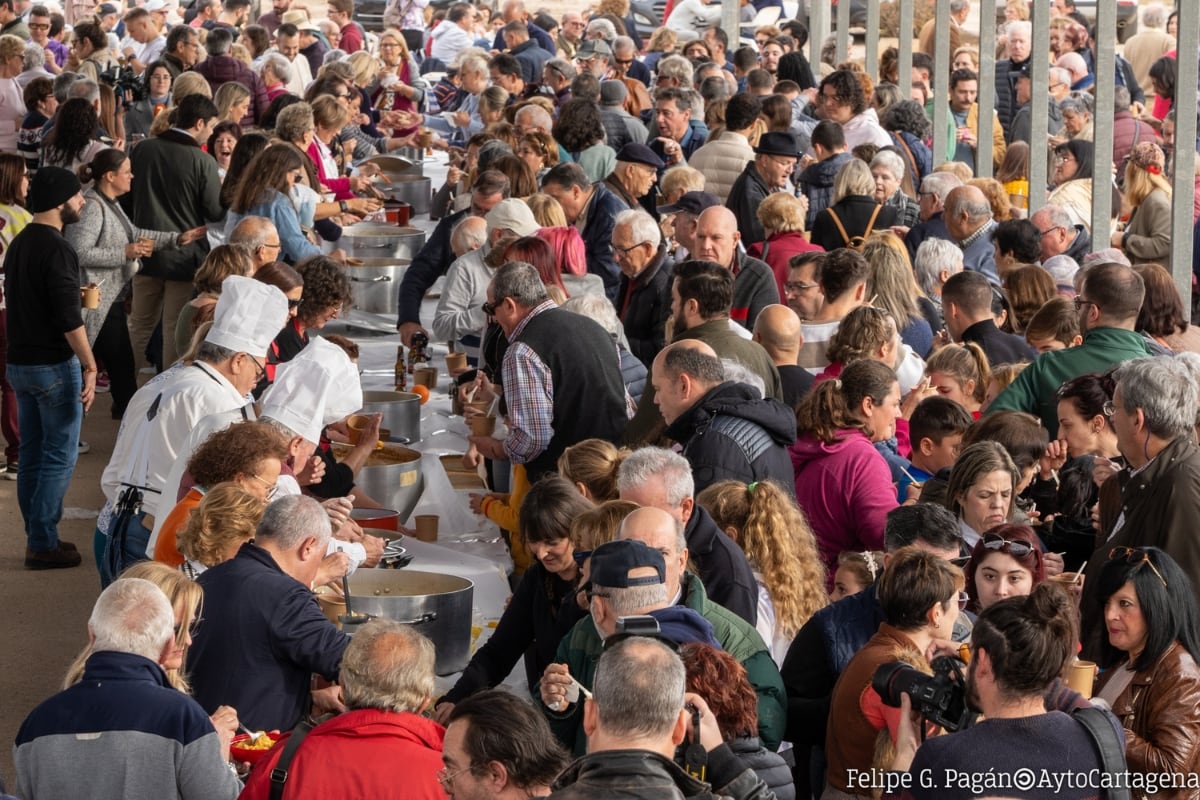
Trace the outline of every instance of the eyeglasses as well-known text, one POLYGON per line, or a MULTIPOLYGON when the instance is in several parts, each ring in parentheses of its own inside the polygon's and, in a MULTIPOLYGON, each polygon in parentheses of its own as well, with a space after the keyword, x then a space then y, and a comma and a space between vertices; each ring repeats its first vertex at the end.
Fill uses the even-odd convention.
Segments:
POLYGON ((281 249, 281 242, 278 241, 274 243, 265 242, 260 246, 274 249, 281 249))
POLYGON ((1077 296, 1073 298, 1073 303, 1075 311, 1078 312, 1085 306, 1095 306, 1095 303, 1082 298, 1077 295, 1077 296))
POLYGON ((1168 588, 1167 582, 1163 576, 1150 559, 1149 553, 1143 549, 1124 546, 1117 546, 1110 549, 1108 557, 1110 561, 1121 559, 1136 567, 1146 563, 1162 583, 1164 588, 1168 588))
POLYGON ((615 258, 619 252, 621 258, 627 258, 630 252, 646 244, 649 244, 649 242, 644 241, 625 248, 613 245, 613 254, 615 258))
POLYGON ((275 483, 270 483, 256 474, 252 474, 250 477, 258 481, 267 488, 266 499, 268 501, 272 500, 276 495, 278 490, 278 485, 275 483))
POLYGON ((388 49, 396 49, 402 47, 397 43, 392 43, 379 43, 379 50, 388 49))
POLYGON ((1006 551, 1015 558, 1021 558, 1026 556, 1033 552, 1033 546, 1027 542, 1007 540, 997 534, 991 533, 987 533, 981 538, 985 549, 995 551, 1006 551))
POLYGON ((798 292, 810 290, 818 288, 819 284, 790 281, 784 284, 785 292, 798 292))
POLYGON ((256 381, 259 380, 266 375, 265 365, 247 353, 247 357, 253 362, 256 368, 256 381))
POLYGON ((473 767, 469 766, 460 769, 452 773, 448 773, 445 766, 434 774, 439 784, 447 793, 451 792, 452 786, 455 779, 461 774, 470 770, 473 767))
POLYGON ((1048 235, 1058 230, 1062 229, 1062 226, 1056 226, 1043 230, 1039 230, 1039 238, 1043 238, 1048 235))
POLYGON ((298 309, 302 302, 302 299, 288 299, 288 309, 298 309))
POLYGON ((958 608, 961 612, 967 609, 970 599, 969 595, 964 591, 959 591, 956 596, 958 608))

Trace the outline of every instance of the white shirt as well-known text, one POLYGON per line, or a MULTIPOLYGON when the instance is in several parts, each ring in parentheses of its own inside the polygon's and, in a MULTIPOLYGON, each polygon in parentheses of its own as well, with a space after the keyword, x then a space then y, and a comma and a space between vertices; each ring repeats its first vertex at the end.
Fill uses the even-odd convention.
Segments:
POLYGON ((298 53, 295 59, 290 61, 291 65, 290 75, 287 84, 289 92, 298 96, 303 96, 305 89, 313 80, 308 60, 302 53, 298 53))
POLYGON ((147 43, 137 46, 136 55, 137 60, 143 64, 148 65, 153 62, 159 60, 165 49, 166 43, 166 36, 160 35, 147 43))
POLYGON ((432 58, 436 58, 447 64, 454 60, 460 51, 474 44, 474 37, 455 23, 449 22, 444 22, 433 30, 430 54, 432 58))

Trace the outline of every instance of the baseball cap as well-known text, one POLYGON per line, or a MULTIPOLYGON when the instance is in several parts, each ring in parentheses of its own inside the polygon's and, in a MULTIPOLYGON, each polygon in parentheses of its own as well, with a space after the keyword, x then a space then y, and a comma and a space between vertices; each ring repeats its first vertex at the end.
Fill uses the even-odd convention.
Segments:
POLYGON ((660 213, 668 214, 682 212, 697 215, 709 208, 722 205, 721 200, 712 193, 700 191, 691 191, 684 194, 673 204, 657 207, 660 213))
POLYGON ((665 582, 665 560, 660 552, 637 540, 616 540, 601 545, 592 552, 590 563, 590 580, 585 588, 589 588, 594 584, 611 588, 626 588, 661 584, 665 582), (628 573, 636 568, 652 567, 657 571, 655 576, 630 577, 628 573))

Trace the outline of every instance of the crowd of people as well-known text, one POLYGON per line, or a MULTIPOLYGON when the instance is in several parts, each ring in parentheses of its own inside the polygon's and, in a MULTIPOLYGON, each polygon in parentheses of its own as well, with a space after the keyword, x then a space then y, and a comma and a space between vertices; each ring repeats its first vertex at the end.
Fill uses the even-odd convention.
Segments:
MULTIPOLYGON (((980 53, 966 27, 969 0, 951 0, 951 31, 922 26, 911 66, 884 50, 875 76, 809 38, 804 23, 780 18, 734 44, 704 2, 669 3, 663 27, 640 31, 626 0, 554 18, 522 4, 388 2, 382 33, 360 27, 352 0, 330 0, 324 20, 285 0, 258 17, 248 0, 52 6, 0 0, 0 164, 0 243, 4 250, 4 478, 15 479, 31 570, 79 567, 85 556, 57 533, 87 411, 103 390, 121 427, 100 484, 106 498, 91 543, 103 588, 62 691, 34 708, 16 736, 16 797, 566 797, 901 798, 1110 796, 1100 778, 1183 798, 1200 794, 1200 562, 1193 525, 1200 511, 1200 338, 1173 278, 1170 169, 1200 156, 1174 140, 1175 16, 1148 5, 1112 76, 1094 75, 1096 40, 1070 0, 1054 0, 1050 53, 1033 55, 1027 3, 1010 0, 999 53, 980 53), (463 501, 500 528, 514 563, 512 597, 454 685, 437 691, 433 642, 401 624, 376 619, 349 635, 322 613, 313 592, 380 563, 385 545, 349 515, 381 504, 355 481, 381 436, 377 414, 351 445, 346 419, 364 406, 355 342, 321 330, 354 299, 339 241, 345 227, 382 212, 372 156, 413 147, 446 150, 451 168, 432 199, 433 230, 399 282, 397 330, 406 348, 426 337, 468 357, 454 374, 469 415, 495 414, 493 433, 469 436, 465 464, 486 469, 488 490, 463 501), (1095 156, 1090 86, 1117 82, 1111 174, 1095 156), (979 60, 996 60, 991 154, 979 151, 979 60), (238 729, 271 732, 267 756, 249 771, 230 748, 238 729), (950 36, 949 96, 933 97, 933 43, 950 36), (1093 230, 1093 191, 1114 192, 1112 225, 1093 230), (933 152, 933 108, 949 108, 948 152, 933 152), (1030 186, 1030 160, 1053 163, 1051 186, 1030 186), (1050 90, 1033 89, 1031 61, 1049 60, 1050 90), (1033 102, 1049 108, 1046 137, 1029 130, 1033 102), (1048 786, 1013 783, 1021 767, 1050 775, 1048 786), (917 689, 923 680, 948 692, 939 706, 917 689), (912 97, 900 95, 898 74, 912 68, 912 97), (432 318, 421 301, 444 278, 432 318), (523 660, 522 689, 501 686, 523 660), (974 177, 990 155, 996 178, 974 177)), ((743 7, 747 19, 781 5, 767 0, 743 7)))

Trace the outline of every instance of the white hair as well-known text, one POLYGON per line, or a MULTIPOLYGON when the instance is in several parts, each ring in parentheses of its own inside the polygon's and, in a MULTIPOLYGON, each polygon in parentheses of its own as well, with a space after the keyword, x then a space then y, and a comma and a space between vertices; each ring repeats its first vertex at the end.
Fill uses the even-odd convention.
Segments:
POLYGON ((756 389, 761 397, 765 397, 765 383, 763 379, 740 362, 732 359, 721 359, 726 381, 744 384, 756 389))
POLYGON ((1030 37, 1032 30, 1032 23, 1026 20, 1015 20, 1007 24, 1005 31, 1006 36, 1011 36, 1016 32, 1023 32, 1026 37, 1030 37))
POLYGON ((268 70, 277 78, 286 82, 291 76, 290 70, 292 66, 285 56, 278 53, 272 52, 264 55, 259 70, 260 77, 265 75, 268 70))
POLYGON ((587 24, 585 36, 596 31, 601 31, 604 40, 609 43, 613 42, 617 35, 615 27, 608 19, 594 19, 587 24))
POLYGON ((667 497, 667 503, 673 507, 679 507, 684 500, 693 496, 695 486, 689 462, 681 455, 665 448, 653 447, 643 447, 625 458, 618 470, 617 486, 619 493, 634 489, 657 477, 663 481, 667 497))
POLYGON ((631 237, 639 243, 648 242, 657 250, 662 240, 661 230, 658 224, 644 209, 629 209, 619 212, 616 216, 614 222, 614 228, 628 226, 631 237))
POLYGON ((937 238, 929 238, 922 242, 917 249, 914 260, 914 271, 920 288, 929 296, 935 296, 942 272, 946 272, 948 276, 963 271, 963 251, 953 242, 937 238))
POLYGON ((565 309, 591 319, 601 326, 622 348, 628 350, 628 342, 621 322, 611 302, 603 294, 581 293, 570 297, 561 307, 565 309))
POLYGON ((331 536, 331 527, 328 514, 317 501, 303 495, 291 495, 274 500, 266 508, 256 530, 255 538, 261 541, 270 541, 283 550, 292 550, 310 537, 316 537, 318 545, 323 547, 331 536))
POLYGON ((871 168, 878 166, 886 168, 897 181, 902 181, 906 173, 905 166, 902 158, 895 152, 888 150, 880 150, 872 159, 870 163, 871 168))
POLYGON ((156 662, 162 655, 167 643, 174 638, 175 615, 170 602, 162 589, 148 580, 137 578, 120 578, 105 589, 95 603, 88 624, 93 640, 93 652, 109 651, 139 655, 156 662))
POLYGON ((487 240, 487 231, 486 224, 481 218, 468 216, 456 225, 451 234, 451 247, 457 252, 467 253, 483 247, 487 240))

